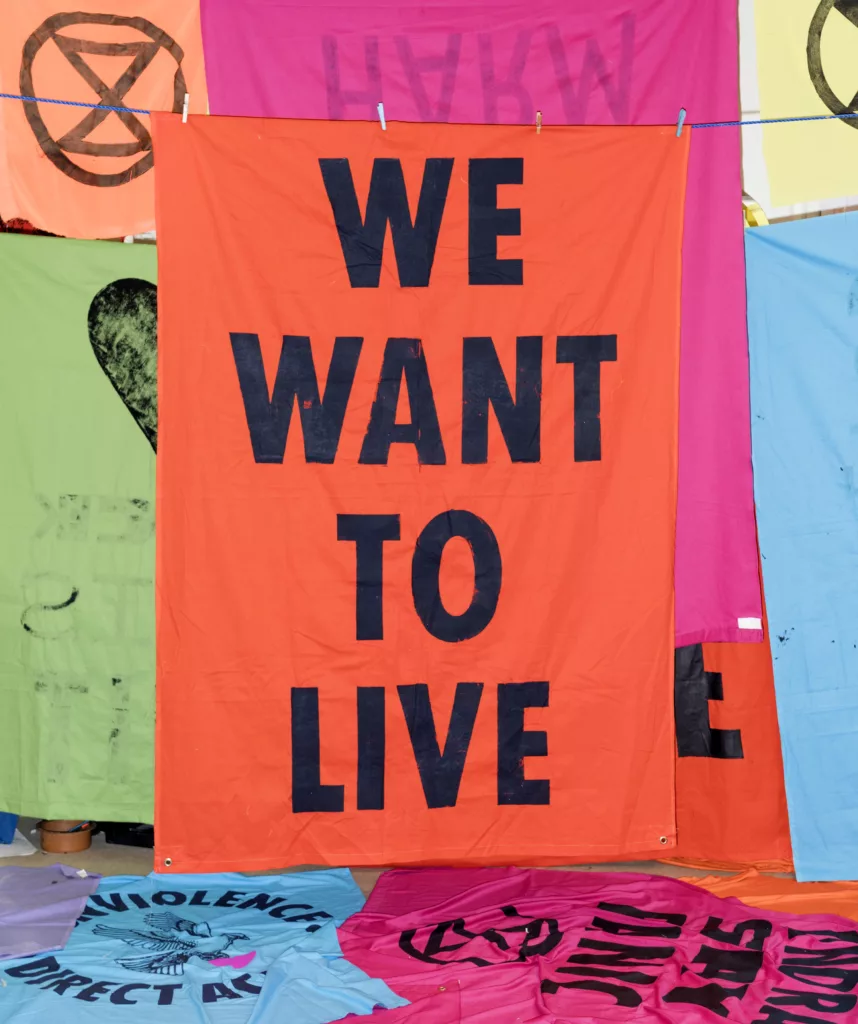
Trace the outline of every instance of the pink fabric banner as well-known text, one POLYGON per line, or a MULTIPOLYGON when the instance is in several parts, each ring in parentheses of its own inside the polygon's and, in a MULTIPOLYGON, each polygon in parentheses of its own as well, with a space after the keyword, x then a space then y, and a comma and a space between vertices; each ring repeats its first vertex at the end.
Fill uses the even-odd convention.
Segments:
MULTIPOLYGON (((531 124, 541 110, 546 132, 555 124, 671 124, 684 106, 689 123, 738 119, 737 16, 735 0, 682 3, 671 0, 443 0, 424 5, 366 0, 319 0, 310 4, 289 0, 201 0, 211 113, 318 119, 376 119, 380 100, 388 120, 531 124)), ((689 169, 683 272, 679 485, 676 552, 676 645, 706 641, 762 641, 761 605, 752 492, 739 129, 723 128, 695 131, 689 169)), ((570 291, 574 291, 574 268, 570 266, 570 291)))
POLYGON ((858 1021, 858 971, 855 967, 858 941, 854 921, 830 915, 797 915, 750 908, 736 899, 721 899, 693 885, 673 879, 639 874, 504 869, 396 870, 382 875, 363 910, 348 920, 338 932, 344 956, 372 976, 381 978, 413 1005, 372 1015, 372 1024, 550 1024, 555 1021, 708 1024, 727 1019, 735 1024, 804 1024, 858 1021))

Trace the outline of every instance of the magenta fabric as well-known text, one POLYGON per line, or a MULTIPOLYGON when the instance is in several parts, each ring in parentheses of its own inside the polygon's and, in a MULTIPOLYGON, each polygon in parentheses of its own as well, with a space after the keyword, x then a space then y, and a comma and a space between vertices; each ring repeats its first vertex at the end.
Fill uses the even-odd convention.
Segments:
POLYGON ((620 1021, 707 1024, 726 1019, 737 1024, 820 1021, 858 1022, 858 935, 854 921, 829 915, 795 915, 755 909, 674 879, 649 875, 503 868, 395 870, 382 874, 364 909, 344 923, 338 933, 344 956, 369 974, 384 979, 397 994, 412 1001, 411 1007, 372 1015, 373 1024, 503 1024, 528 1021, 620 1021))
MULTIPOLYGON (((674 124, 683 106, 691 123, 739 118, 737 12, 735 0, 688 3, 667 0, 437 0, 428 5, 387 0, 202 0, 202 22, 211 113, 329 119, 377 119, 376 104, 383 100, 386 120, 531 123, 541 110, 546 131, 558 123, 674 124)), ((739 619, 762 619, 752 490, 739 128, 695 130, 689 167, 683 271, 679 483, 676 552, 676 645, 705 641, 762 641, 762 629, 740 628, 739 619)))
POLYGON ((96 891, 101 875, 83 873, 83 877, 73 868, 60 864, 39 868, 11 866, 0 868, 0 960, 23 957, 63 949, 88 899, 96 891))

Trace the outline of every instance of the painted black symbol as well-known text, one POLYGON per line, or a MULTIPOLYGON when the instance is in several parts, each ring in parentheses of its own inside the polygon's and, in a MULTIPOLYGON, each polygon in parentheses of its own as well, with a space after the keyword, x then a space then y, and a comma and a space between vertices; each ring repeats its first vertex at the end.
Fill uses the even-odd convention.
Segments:
POLYGON ((559 944, 563 936, 556 919, 520 915, 514 906, 502 906, 499 911, 509 923, 508 927, 493 926, 481 931, 474 931, 468 928, 463 918, 439 923, 431 927, 428 934, 422 937, 422 943, 417 941, 418 929, 411 929, 401 932, 399 947, 408 955, 427 963, 439 964, 458 963, 472 963, 479 967, 500 963, 522 963, 533 957, 546 956, 559 944), (476 943, 470 955, 454 955, 466 950, 471 943, 476 943))
POLYGON ((165 32, 144 18, 75 12, 56 14, 45 20, 25 42, 19 80, 21 95, 33 97, 37 95, 33 75, 34 57, 48 41, 53 40, 60 52, 100 98, 100 102, 78 123, 58 139, 54 139, 41 116, 38 103, 29 100, 23 103, 25 114, 41 148, 58 169, 81 184, 108 187, 125 184, 151 169, 153 165, 152 139, 147 127, 131 111, 107 111, 107 106, 127 106, 125 98, 130 89, 152 62, 160 49, 165 49, 176 61, 173 85, 173 112, 181 111, 187 89, 181 63, 184 57, 183 49, 165 32), (95 24, 133 28, 149 38, 123 42, 110 42, 81 39, 59 34, 61 29, 80 24, 95 24), (138 161, 121 171, 112 173, 95 173, 76 164, 68 157, 68 153, 95 156, 125 157, 143 153, 138 161), (114 86, 108 86, 83 58, 83 54, 133 58, 114 86), (90 140, 91 133, 112 114, 118 118, 133 136, 133 140, 111 143, 97 143, 90 140))
POLYGON ((153 448, 157 451, 157 290, 155 285, 142 279, 128 278, 112 282, 97 293, 89 306, 88 323, 90 341, 99 364, 153 448))
MULTIPOLYGON (((834 92, 828 82, 822 65, 821 50, 821 34, 832 10, 836 10, 858 29, 858 0, 821 0, 810 23, 807 45, 807 58, 809 75, 816 91, 822 101, 832 113, 840 115, 858 111, 858 91, 851 99, 847 105, 834 92)), ((858 130, 858 118, 844 118, 842 123, 858 130)))
POLYGON ((675 686, 674 691, 676 739, 678 756, 709 757, 723 759, 740 759, 744 757, 740 729, 717 729, 710 726, 708 701, 724 699, 721 673, 705 671, 702 645, 696 644, 677 648, 675 652, 675 686))
POLYGON ((93 930, 94 934, 101 937, 118 939, 131 946, 149 951, 149 955, 116 958, 116 963, 129 970, 175 976, 182 975, 189 960, 195 956, 208 962, 227 957, 233 944, 248 938, 245 934, 227 932, 215 935, 207 922, 200 923, 180 918, 170 912, 159 914, 149 914, 144 919, 146 928, 130 929, 97 924, 93 930))

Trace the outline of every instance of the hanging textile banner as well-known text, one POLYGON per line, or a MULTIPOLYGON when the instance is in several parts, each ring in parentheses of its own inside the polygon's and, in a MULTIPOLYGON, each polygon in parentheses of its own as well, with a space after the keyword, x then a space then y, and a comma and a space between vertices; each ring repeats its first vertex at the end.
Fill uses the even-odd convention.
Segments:
POLYGON ((719 1020, 758 1024, 854 1024, 858 1019, 858 973, 852 967, 857 950, 855 922, 831 915, 798 915, 758 910, 674 879, 638 874, 502 869, 392 871, 381 876, 364 909, 338 930, 344 956, 412 1002, 411 1006, 372 1017, 386 1024, 397 1022, 522 1021, 651 1022, 655 1024, 713 1024, 719 1020))
POLYGON ((235 875, 116 876, 103 880, 87 903, 66 946, 58 952, 0 963, 0 1010, 4 1024, 57 1020, 67 1024, 188 1024, 277 1024, 285 1019, 299 1024, 323 1024, 353 1014, 370 1014, 374 1007, 397 1007, 404 1003, 384 982, 371 978, 342 958, 335 927, 360 909, 364 899, 348 871, 318 871, 257 878, 235 875))
POLYGON ((748 905, 765 909, 801 914, 835 914, 858 921, 858 882, 831 882, 801 883, 791 878, 775 877, 750 869, 740 875, 728 876, 707 876, 703 878, 689 878, 684 880, 702 887, 719 896, 736 898, 748 905))
POLYGON ((755 481, 763 571, 768 604, 778 713, 783 741, 785 781, 797 878, 802 881, 858 879, 858 793, 852 782, 855 744, 858 737, 858 693, 854 684, 858 667, 858 511, 854 499, 853 468, 858 462, 854 409, 858 355, 858 248, 855 243, 858 215, 842 214, 749 230, 747 240, 755 481))
MULTIPOLYGON (((377 104, 383 100, 386 119, 415 121, 534 124, 538 109, 545 124, 676 124, 680 106, 687 108, 688 123, 738 119, 736 0, 717 0, 691 5, 668 0, 628 0, 618 7, 603 0, 491 0, 445 0, 417 6, 350 0, 319 4, 241 0, 202 0, 203 33, 212 113, 322 119, 378 119, 377 104)), ((689 216, 683 244, 680 462, 676 549, 676 643, 762 641, 761 608, 751 474, 742 231, 739 129, 727 128, 694 134, 688 177, 689 216)))
POLYGON ((175 869, 319 863, 557 860, 673 846, 672 579, 675 499, 680 243, 688 140, 671 128, 535 130, 515 127, 303 122, 158 116, 162 355, 158 611, 157 858, 175 869), (242 203, 241 219, 217 215, 242 203))
POLYGON ((152 142, 148 114, 107 108, 114 107, 182 111, 185 93, 189 94, 189 110, 206 113, 207 101, 197 0, 148 0, 144 5, 130 0, 111 0, 96 13, 71 12, 56 0, 30 0, 5 5, 0 43, 0 91, 30 97, 26 101, 0 100, 0 151, 6 173, 0 176, 0 216, 5 220, 19 217, 55 234, 84 238, 113 238, 150 231, 155 228, 152 142), (42 102, 53 99, 91 104, 90 108, 42 102))
MULTIPOLYGON (((844 114, 855 110, 855 48, 858 43, 858 8, 847 0, 754 0, 758 75, 761 115, 764 119, 819 115, 844 114)), ((855 195, 857 190, 853 168, 858 154, 858 120, 848 118, 763 126, 763 144, 773 207, 855 195)))
POLYGON ((5 440, 3 467, 3 528, 0 534, 0 697, 4 723, 0 745, 0 808, 41 818, 152 821, 154 665, 154 449, 156 442, 156 258, 154 246, 91 242, 0 234, 0 285, 6 342, 0 349, 0 429, 5 440))
POLYGON ((716 867, 754 866, 771 871, 793 870, 772 669, 772 658, 767 637, 764 644, 711 644, 690 646, 676 650, 675 705, 677 748, 676 779, 676 809, 678 844, 670 860, 716 867))

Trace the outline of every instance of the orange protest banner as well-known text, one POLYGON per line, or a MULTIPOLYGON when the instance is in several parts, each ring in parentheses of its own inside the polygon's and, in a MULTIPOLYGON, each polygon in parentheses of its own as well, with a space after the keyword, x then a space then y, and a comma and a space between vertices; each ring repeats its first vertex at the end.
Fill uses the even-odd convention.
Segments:
POLYGON ((7 172, 0 179, 0 218, 24 218, 40 229, 68 237, 111 238, 150 231, 155 227, 152 141, 148 115, 108 107, 182 111, 186 92, 189 96, 189 110, 205 113, 207 104, 198 0, 148 0, 144 7, 129 0, 110 0, 107 13, 71 12, 56 0, 4 4, 0 52, 0 91, 30 97, 26 101, 0 100, 0 146, 7 172), (44 99, 75 101, 92 107, 40 102, 44 99))
POLYGON ((676 777, 678 844, 670 858, 676 862, 717 867, 753 866, 770 871, 792 871, 792 858, 768 626, 765 620, 765 641, 760 644, 702 644, 676 650, 676 704, 677 758, 676 777))
POLYGON ((670 128, 567 128, 341 122, 162 117, 155 117, 159 235, 158 671, 156 860, 159 870, 265 869, 291 864, 558 863, 575 856, 629 854, 674 845, 673 558, 676 481, 680 246, 688 141, 670 128))

